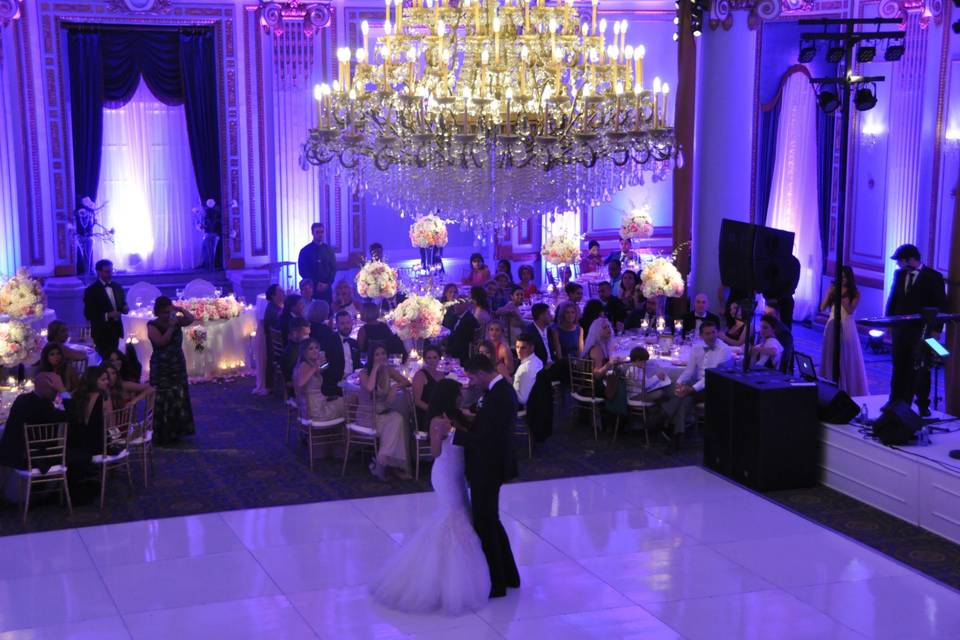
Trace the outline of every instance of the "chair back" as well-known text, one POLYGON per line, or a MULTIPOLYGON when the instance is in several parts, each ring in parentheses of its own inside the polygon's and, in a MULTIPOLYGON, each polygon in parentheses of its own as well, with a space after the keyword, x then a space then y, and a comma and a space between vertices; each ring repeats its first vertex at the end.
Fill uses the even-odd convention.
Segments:
POLYGON ((587 284, 588 292, 588 299, 599 299, 599 281, 590 280, 587 284))
POLYGON ((133 423, 133 417, 134 405, 104 413, 104 442, 103 455, 116 455, 127 448, 127 442, 133 423))
POLYGON ((68 328, 69 335, 71 340, 81 344, 92 344, 91 326, 87 325, 69 325, 68 328))
POLYGON ((184 298, 188 299, 193 298, 201 298, 214 297, 216 288, 215 285, 207 280, 201 278, 197 278, 187 283, 184 288, 183 293, 184 298))
POLYGON ((590 359, 570 357, 570 376, 571 390, 579 394, 587 396, 594 396, 595 384, 593 370, 593 361, 590 359))
POLYGON ((131 286, 126 293, 127 300, 132 302, 134 307, 138 303, 145 308, 152 308, 155 300, 162 295, 161 290, 153 284, 148 282, 140 281, 131 286))
POLYGON ((639 391, 639 400, 646 402, 646 396, 647 362, 640 362, 642 363, 628 364, 623 369, 623 374, 627 387, 628 394, 631 398, 639 391))
POLYGON ((345 399, 346 420, 348 424, 352 423, 361 426, 375 429, 377 422, 377 414, 375 405, 372 395, 363 390, 359 392, 351 395, 345 399))
POLYGON ((80 380, 82 380, 88 367, 88 359, 83 359, 81 360, 70 360, 68 365, 74 368, 78 375, 80 380))
POLYGON ((41 424, 24 424, 27 461, 27 469, 46 469, 57 465, 66 466, 66 453, 67 423, 45 423, 41 424))
POLYGON ((137 408, 143 407, 138 414, 132 417, 132 424, 129 439, 136 440, 144 437, 153 430, 156 395, 155 391, 150 391, 134 406, 137 408))
POLYGON ((284 352, 282 334, 280 330, 275 328, 269 328, 269 346, 274 362, 278 364, 281 360, 284 352))

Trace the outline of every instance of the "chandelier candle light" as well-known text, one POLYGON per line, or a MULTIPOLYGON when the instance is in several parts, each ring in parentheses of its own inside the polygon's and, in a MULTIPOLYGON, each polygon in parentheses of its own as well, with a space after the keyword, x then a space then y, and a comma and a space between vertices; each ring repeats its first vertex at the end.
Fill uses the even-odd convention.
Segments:
POLYGON ((500 229, 532 215, 598 204, 628 185, 643 184, 645 171, 658 180, 675 164, 682 166, 682 154, 675 144, 667 106, 668 86, 657 79, 649 86, 644 86, 644 46, 626 45, 627 20, 614 22, 611 38, 606 20, 597 20, 598 0, 592 2, 590 22, 581 22, 571 0, 551 4, 521 0, 461 0, 456 6, 442 0, 415 0, 411 7, 396 0, 387 3, 383 37, 371 48, 368 23, 362 23, 363 47, 338 50, 338 74, 335 82, 314 87, 319 119, 301 150, 306 162, 348 174, 351 186, 399 210, 422 215, 440 208, 447 216, 480 233, 500 229))

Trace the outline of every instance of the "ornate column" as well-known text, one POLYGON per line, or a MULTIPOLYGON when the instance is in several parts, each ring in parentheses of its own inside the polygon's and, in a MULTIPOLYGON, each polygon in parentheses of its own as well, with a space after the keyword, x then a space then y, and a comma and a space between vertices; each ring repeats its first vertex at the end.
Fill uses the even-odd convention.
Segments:
MULTIPOLYGON (((14 94, 10 90, 11 83, 17 79, 14 67, 15 61, 10 48, 12 44, 10 32, 0 26, 0 275, 12 275, 21 264, 19 216, 20 210, 18 195, 18 174, 16 154, 17 145, 15 133, 17 129, 15 118, 17 111, 14 94)), ((0 25, 4 23, 4 15, 0 13, 0 25)), ((0 10, 4 6, 0 1, 0 10)))
MULTIPOLYGON (((905 53, 901 61, 889 67, 888 81, 891 89, 887 167, 885 258, 889 257, 897 246, 906 243, 918 244, 918 214, 920 206, 919 194, 921 179, 921 152, 922 144, 924 67, 927 54, 927 32, 921 28, 921 6, 906 10, 905 53)), ((892 260, 885 260, 884 292, 889 291, 896 266, 892 260)), ((895 3, 883 2, 880 7, 881 15, 896 17, 901 7, 895 3)))

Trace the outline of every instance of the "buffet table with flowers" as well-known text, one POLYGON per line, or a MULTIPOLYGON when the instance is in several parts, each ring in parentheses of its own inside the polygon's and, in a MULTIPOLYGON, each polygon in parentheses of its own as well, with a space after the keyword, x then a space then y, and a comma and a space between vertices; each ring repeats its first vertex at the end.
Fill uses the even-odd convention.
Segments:
MULTIPOLYGON (((203 380, 228 375, 242 375, 248 373, 252 366, 252 341, 256 327, 255 308, 243 305, 232 295, 215 298, 199 298, 175 301, 175 305, 183 307, 196 317, 196 321, 191 326, 184 328, 183 347, 187 365, 187 373, 191 380, 203 380)), ((123 318, 127 340, 133 345, 144 368, 144 375, 148 374, 152 348, 147 335, 147 323, 153 319, 153 314, 146 310, 135 310, 123 318)))

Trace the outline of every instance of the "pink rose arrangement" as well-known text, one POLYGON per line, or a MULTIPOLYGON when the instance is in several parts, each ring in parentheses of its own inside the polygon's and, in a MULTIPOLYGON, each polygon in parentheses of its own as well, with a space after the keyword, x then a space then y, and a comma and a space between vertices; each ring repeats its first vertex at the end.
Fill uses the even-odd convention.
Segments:
POLYGON ((28 324, 15 320, 0 323, 0 366, 11 367, 18 365, 30 359, 40 348, 40 339, 38 333, 28 324))
POLYGON ((446 245, 448 241, 448 235, 446 225, 442 219, 435 215, 431 214, 423 217, 418 217, 409 229, 409 236, 413 247, 421 248, 436 247, 442 247, 446 245))
POLYGON ((367 298, 390 298, 397 294, 397 273, 383 261, 370 261, 363 265, 356 276, 357 291, 360 296, 367 298))
POLYGON ((243 307, 236 299, 233 294, 217 298, 192 298, 181 302, 181 306, 201 321, 222 320, 231 319, 239 316, 243 312, 243 307))
POLYGON ((621 221, 620 234, 620 239, 633 239, 648 238, 652 236, 654 232, 654 228, 651 217, 649 213, 649 206, 646 205, 641 208, 635 208, 624 214, 621 221))
POLYGON ((579 262, 581 254, 579 237, 557 236, 548 240, 541 248, 541 254, 548 263, 555 265, 571 265, 579 262))
POLYGON ((388 316, 397 335, 404 339, 417 339, 430 338, 439 335, 445 310, 443 304, 435 298, 430 296, 410 295, 388 316))
POLYGON ((649 261, 644 263, 640 276, 640 280, 644 297, 664 296, 673 298, 682 297, 685 288, 682 276, 670 258, 659 256, 649 261))
POLYGON ((208 330, 202 325, 196 324, 187 329, 187 337, 194 345, 195 352, 203 352, 206 347, 208 336, 208 330))
POLYGON ((9 316, 13 318, 33 318, 42 316, 46 307, 45 294, 38 280, 30 276, 26 269, 21 268, 17 274, 0 285, 0 314, 9 316))

